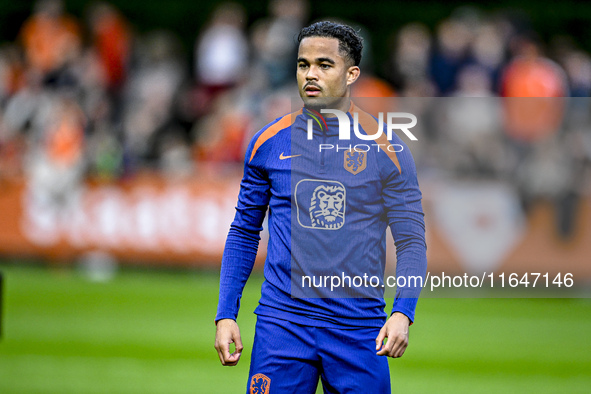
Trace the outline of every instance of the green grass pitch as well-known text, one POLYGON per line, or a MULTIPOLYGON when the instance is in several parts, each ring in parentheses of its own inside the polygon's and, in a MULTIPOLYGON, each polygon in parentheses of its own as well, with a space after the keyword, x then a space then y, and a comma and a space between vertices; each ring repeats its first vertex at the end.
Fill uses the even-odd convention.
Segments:
MULTIPOLYGON (((0 393, 245 393, 255 318, 252 312, 258 300, 262 278, 259 274, 254 274, 245 290, 239 322, 245 347, 242 359, 237 367, 222 367, 213 346, 215 329, 213 321, 217 302, 217 272, 124 269, 111 281, 104 283, 90 282, 76 270, 0 265, 5 284, 4 295, 3 334, 0 340, 0 393)), ((411 327, 409 348, 401 359, 390 360, 393 393, 591 393, 591 301, 587 299, 425 299, 419 301, 416 323, 411 327)))

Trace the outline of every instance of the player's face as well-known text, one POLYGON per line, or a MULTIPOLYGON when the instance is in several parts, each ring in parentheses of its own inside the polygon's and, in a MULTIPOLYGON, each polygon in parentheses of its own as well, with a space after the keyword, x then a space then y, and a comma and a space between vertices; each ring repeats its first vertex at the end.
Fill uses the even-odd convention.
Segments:
POLYGON ((357 78, 359 74, 359 68, 349 64, 339 51, 339 42, 337 38, 315 37, 306 37, 300 43, 297 64, 297 79, 300 95, 307 107, 318 108, 331 108, 339 109, 338 103, 342 101, 342 97, 349 97, 349 87, 357 78))

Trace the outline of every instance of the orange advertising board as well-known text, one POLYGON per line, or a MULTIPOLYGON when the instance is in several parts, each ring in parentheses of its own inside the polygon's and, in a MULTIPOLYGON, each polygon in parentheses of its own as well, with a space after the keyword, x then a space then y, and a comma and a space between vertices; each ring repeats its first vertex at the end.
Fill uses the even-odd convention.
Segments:
POLYGON ((36 196, 23 181, 4 185, 0 194, 0 251, 6 254, 34 256, 71 260, 84 252, 97 251, 107 252, 123 262, 144 262, 168 265, 215 265, 221 258, 226 235, 233 217, 239 186, 240 174, 231 173, 219 178, 201 176, 194 179, 172 180, 153 174, 144 175, 116 184, 87 184, 71 194, 67 201, 52 201, 36 196))
MULTIPOLYGON (((192 266, 219 267, 228 230, 234 216, 241 175, 239 171, 205 174, 187 179, 171 179, 159 174, 149 173, 116 183, 88 183, 72 194, 67 201, 50 201, 35 195, 24 180, 0 183, 0 254, 32 257, 65 262, 74 262, 85 253, 98 251, 112 256, 121 263, 173 266, 192 266)), ((467 184, 446 184, 445 188, 425 181, 423 185, 429 271, 451 273, 501 272, 513 273, 536 272, 568 272, 573 274, 579 283, 591 282, 591 201, 588 197, 580 202, 573 235, 567 239, 560 239, 555 228, 555 210, 549 203, 538 204, 527 216, 516 213, 517 198, 511 188, 497 185, 467 184)), ((396 254, 389 236, 387 273, 392 273, 396 254)), ((264 262, 267 234, 264 230, 258 256, 259 267, 264 262)))

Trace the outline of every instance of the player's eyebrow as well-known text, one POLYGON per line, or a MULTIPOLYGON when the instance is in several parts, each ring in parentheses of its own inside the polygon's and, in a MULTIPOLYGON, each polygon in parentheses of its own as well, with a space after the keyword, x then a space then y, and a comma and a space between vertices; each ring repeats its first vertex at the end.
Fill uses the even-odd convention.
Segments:
MULTIPOLYGON (((323 62, 329 63, 334 65, 336 63, 333 59, 326 57, 315 58, 316 63, 325 63, 323 62)), ((298 63, 302 62, 306 63, 310 63, 309 62, 306 58, 300 57, 297 60, 298 63)))
POLYGON ((323 62, 329 63, 334 65, 335 63, 336 62, 332 59, 327 57, 320 57, 322 58, 317 58, 316 61, 318 63, 325 63, 323 62))

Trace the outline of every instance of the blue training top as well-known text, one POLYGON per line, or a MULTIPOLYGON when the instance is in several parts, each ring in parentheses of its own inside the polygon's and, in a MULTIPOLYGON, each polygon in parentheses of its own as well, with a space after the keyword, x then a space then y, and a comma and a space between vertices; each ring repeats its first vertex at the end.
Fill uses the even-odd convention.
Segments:
POLYGON ((385 320, 382 278, 384 274, 386 247, 386 227, 390 227, 395 242, 397 256, 396 277, 421 278, 419 285, 397 288, 392 312, 401 312, 414 321, 415 308, 427 267, 424 218, 414 162, 410 150, 394 132, 389 141, 385 133, 374 141, 362 140, 354 132, 354 114, 357 113, 358 133, 372 136, 378 128, 378 120, 352 104, 347 114, 350 121, 350 140, 339 140, 339 120, 335 117, 323 119, 317 112, 305 108, 277 119, 258 132, 253 138, 247 150, 235 218, 229 231, 222 260, 219 301, 216 320, 227 318, 236 319, 244 286, 253 268, 265 216, 268 208, 269 239, 260 302, 254 313, 317 327, 380 327, 385 320), (347 279, 365 275, 379 277, 379 282, 360 290, 347 279), (343 287, 331 288, 331 282, 343 282, 343 287), (312 127, 311 141, 308 135, 309 122, 312 127), (317 286, 324 277, 324 286, 317 286))

